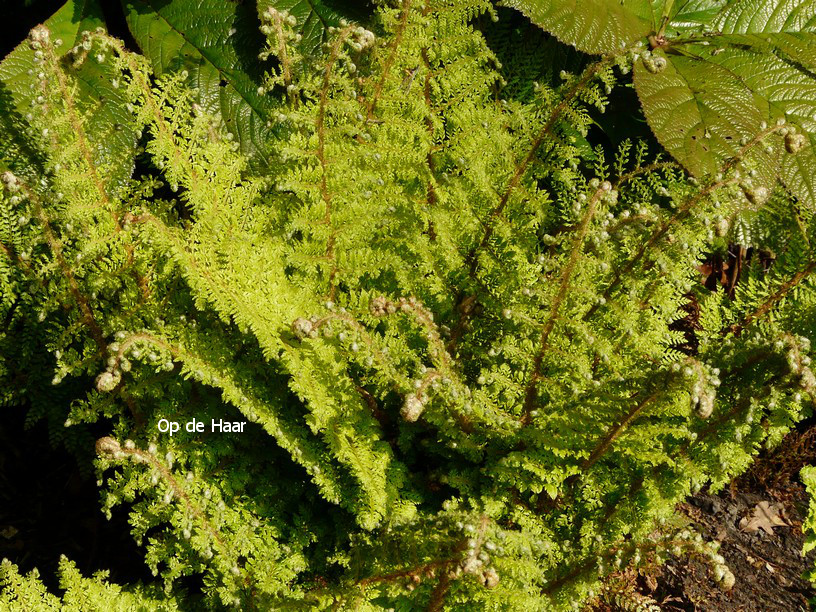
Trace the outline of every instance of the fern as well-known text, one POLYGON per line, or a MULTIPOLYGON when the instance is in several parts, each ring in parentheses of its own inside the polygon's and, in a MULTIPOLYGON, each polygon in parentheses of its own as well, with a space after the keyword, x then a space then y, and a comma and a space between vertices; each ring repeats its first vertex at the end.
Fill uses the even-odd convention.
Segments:
POLYGON ((157 595, 148 588, 136 587, 127 590, 106 581, 106 572, 99 572, 92 578, 83 577, 72 562, 63 556, 59 564, 60 588, 65 593, 59 598, 48 592, 39 581, 36 569, 25 576, 20 575, 16 566, 4 559, 0 567, 0 584, 4 588, 0 592, 0 603, 6 609, 46 611, 45 610, 77 611, 92 610, 130 611, 134 610, 145 611, 149 610, 172 611, 181 609, 173 599, 162 595, 157 595))
MULTIPOLYGON (((815 325, 811 209, 750 175, 757 150, 786 148, 790 126, 768 124, 698 180, 642 143, 626 142, 615 152, 587 144, 594 111, 602 111, 636 60, 627 53, 580 61, 555 79, 532 76, 539 59, 512 76, 502 66, 509 49, 489 43, 479 26, 499 16, 489 1, 382 2, 366 26, 340 19, 328 28, 321 54, 304 49, 300 18, 276 4, 260 11, 261 55, 274 60, 258 82, 245 74, 226 90, 253 85, 265 122, 251 147, 232 107, 218 114, 189 85, 193 70, 156 68, 155 49, 143 57, 103 31, 81 31, 66 54, 47 25, 36 27, 26 41, 37 69, 31 119, 6 128, 37 154, 26 158, 16 144, 3 152, 5 190, 0 201, 0 335, 3 402, 29 402, 33 418, 47 417, 68 443, 88 453, 90 425, 108 431, 94 446, 104 512, 124 504, 160 589, 83 581, 73 569, 64 602, 84 583, 90 596, 132 605, 267 608, 569 609, 594 596, 599 580, 619 563, 655 553, 654 529, 685 496, 708 483, 718 488, 747 467, 762 444, 773 445, 809 411, 814 393, 810 339, 815 325), (77 82, 87 62, 100 62, 139 140, 138 171, 123 182, 109 157, 96 155, 102 133, 77 82), (694 268, 739 222, 752 225, 757 247, 774 250, 773 266, 752 259, 734 297, 706 293, 694 268), (699 346, 688 352, 677 326, 692 295, 701 303, 699 346), (167 420, 185 424, 194 418, 207 425, 205 431, 166 431, 167 420), (241 434, 212 432, 211 421, 246 422, 241 434), (178 579, 201 575, 202 593, 186 594, 178 579)), ((6 565, 5 598, 38 597, 58 606, 35 580, 6 565)), ((730 573, 714 558, 726 588, 730 573)))

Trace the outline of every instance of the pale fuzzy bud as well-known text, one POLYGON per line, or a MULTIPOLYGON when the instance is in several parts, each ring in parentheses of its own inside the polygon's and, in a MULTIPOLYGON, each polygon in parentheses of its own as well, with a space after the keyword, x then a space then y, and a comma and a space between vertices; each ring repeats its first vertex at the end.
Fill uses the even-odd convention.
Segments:
POLYGON ((476 574, 480 571, 483 564, 484 563, 474 556, 469 556, 463 561, 462 568, 465 574, 476 574))
POLYGON ((789 132, 785 137, 785 147, 787 152, 791 154, 796 154, 806 145, 806 136, 802 134, 794 133, 789 132))
POLYGON ((419 418, 424 410, 424 406, 422 402, 418 397, 411 395, 405 401, 401 410, 401 415, 403 419, 409 422, 416 422, 419 418))
POLYGON ((734 587, 735 583, 735 576, 730 570, 726 570, 726 571, 722 578, 721 583, 722 588, 726 591, 730 591, 734 587))
POLYGON ((729 227, 729 223, 727 219, 721 218, 716 225, 716 234, 721 237, 726 235, 728 231, 729 227))
POLYGON ((602 199, 605 203, 610 204, 615 204, 618 200, 618 190, 610 190, 605 192, 602 199))
POLYGON ((763 186, 752 188, 743 188, 746 197, 751 204, 758 205, 764 204, 770 196, 769 190, 763 186))
POLYGON ((44 44, 48 44, 50 39, 50 32, 48 28, 44 25, 38 25, 30 31, 29 37, 32 43, 44 44))
POLYGON ((386 297, 382 296, 378 296, 373 299, 370 304, 370 311, 372 315, 377 316, 384 316, 388 311, 389 302, 386 297))
POLYGON ((714 405, 714 394, 710 392, 706 392, 701 395, 697 404, 697 413, 701 418, 706 419, 713 413, 714 405))
POLYGON ((19 187, 18 178, 10 171, 5 171, 2 175, 1 180, 10 191, 16 191, 19 187))
POLYGON ((714 570, 715 580, 719 582, 723 580, 725 573, 728 569, 722 565, 717 565, 714 570))
POLYGON ((112 437, 107 436, 101 438, 96 441, 95 448, 97 454, 102 455, 107 454, 111 455, 121 452, 121 445, 112 437))
POLYGON ((653 56, 651 57, 643 57, 643 64, 646 69, 651 73, 659 73, 663 71, 667 67, 668 63, 665 57, 659 56, 653 56))
POLYGON ((303 318, 298 318, 293 322, 291 327, 293 332, 299 339, 303 339, 307 337, 311 337, 314 331, 314 326, 310 320, 303 318))
POLYGON ((121 375, 117 372, 106 371, 97 376, 96 381, 96 387, 99 392, 109 392, 113 390, 121 380, 121 375))

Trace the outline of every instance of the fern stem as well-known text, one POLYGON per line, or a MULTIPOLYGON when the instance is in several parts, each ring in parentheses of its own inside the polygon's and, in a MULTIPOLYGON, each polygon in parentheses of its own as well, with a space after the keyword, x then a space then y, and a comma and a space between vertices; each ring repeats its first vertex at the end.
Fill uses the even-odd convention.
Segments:
POLYGON ((50 70, 56 77, 58 88, 81 152, 89 175, 99 194, 100 200, 104 206, 111 214, 117 230, 121 229, 116 211, 111 209, 111 202, 107 192, 97 172, 95 162, 87 142, 82 120, 79 115, 74 102, 74 93, 69 86, 64 73, 55 54, 52 46, 49 44, 44 46, 45 56, 48 60, 50 70))
POLYGON ((279 12, 274 12, 273 17, 278 45, 278 58, 280 62, 282 70, 282 74, 284 81, 284 85, 287 89, 287 96, 291 103, 293 99, 287 88, 291 83, 292 79, 291 70, 291 62, 288 56, 286 45, 286 41, 283 28, 283 18, 279 12))
POLYGON ((583 463, 581 467, 582 471, 590 469, 610 448, 613 443, 619 436, 646 407, 650 405, 658 398, 660 392, 658 389, 633 407, 598 443, 588 458, 583 463))
POLYGON ((469 274, 471 278, 475 275, 478 265, 477 252, 485 247, 492 236, 494 227, 491 221, 501 215, 506 207, 512 194, 517 187, 548 135, 552 135, 552 129, 573 100, 594 77, 599 72, 609 64, 611 58, 607 57, 587 68, 581 78, 571 87, 551 113, 547 121, 534 139, 528 153, 517 166, 498 204, 490 214, 484 234, 478 246, 469 252, 467 258, 470 262, 469 274))
MULTIPOLYGON (((607 301, 626 275, 630 273, 645 254, 650 249, 679 221, 683 219, 692 209, 697 204, 721 187, 739 182, 734 177, 716 182, 700 192, 680 207, 668 220, 664 221, 661 225, 627 262, 617 270, 612 280, 602 295, 607 301)), ((601 306, 601 302, 595 302, 583 317, 583 321, 590 319, 601 306)))
POLYGON ((598 203, 604 191, 599 188, 590 200, 585 214, 577 230, 577 234, 566 265, 562 273, 557 294, 551 306, 550 312, 539 339, 539 349, 533 361, 532 372, 530 379, 525 389, 522 422, 525 426, 531 419, 530 414, 534 406, 537 392, 537 384, 542 374, 541 369, 544 356, 548 348, 549 337, 554 328, 561 307, 566 297, 572 275, 577 265, 590 224, 595 214, 598 203))
POLYGON ((132 457, 138 462, 147 463, 159 472, 164 480, 168 483, 175 495, 183 501, 187 509, 201 524, 217 544, 223 554, 231 556, 231 550, 224 541, 218 531, 213 526, 198 506, 193 501, 185 489, 178 481, 169 469, 152 453, 136 448, 129 448, 122 446, 112 438, 103 438, 97 441, 97 451, 108 453, 109 444, 115 444, 117 448, 112 454, 119 452, 132 457))
POLYGON ((321 167, 320 193, 326 208, 325 216, 323 222, 330 227, 330 233, 327 241, 326 256, 333 264, 329 275, 329 299, 334 301, 336 294, 336 278, 338 271, 334 250, 337 230, 331 229, 332 199, 328 189, 328 161, 325 154, 326 135, 325 116, 332 71, 343 44, 353 29, 347 25, 340 33, 332 45, 330 54, 325 67, 322 86, 320 93, 320 98, 315 125, 318 137, 317 157, 321 167))
POLYGON ((739 335, 743 329, 751 325, 768 314, 789 292, 806 279, 816 270, 816 261, 811 261, 806 267, 798 272, 769 297, 762 305, 745 317, 741 323, 733 325, 728 331, 735 335, 739 335))
POLYGON ((383 66, 382 72, 376 85, 366 113, 368 120, 373 117, 377 103, 382 93, 383 88, 387 80, 393 65, 407 25, 409 14, 411 8, 412 0, 403 0, 403 8, 399 25, 391 42, 390 47, 389 54, 383 66))
POLYGON ((20 185, 34 206, 35 213, 42 223, 46 240, 53 253, 64 276, 68 283, 70 291, 82 314, 83 320, 98 348, 100 353, 104 354, 107 349, 107 344, 104 339, 104 335, 94 316, 88 300, 81 292, 73 272, 63 256, 62 244, 55 234, 37 194, 25 185, 20 185))
MULTIPOLYGON (((468 263, 468 277, 473 280, 478 269, 478 253, 487 246, 494 231, 493 221, 502 214, 508 203, 511 196, 519 185, 528 168, 535 158, 539 149, 545 141, 547 136, 552 134, 552 130, 561 115, 589 82, 604 68, 612 61, 613 56, 607 56, 586 69, 581 77, 566 93, 550 114, 548 119, 533 141, 527 153, 517 165, 497 205, 489 215, 485 225, 485 231, 478 245, 470 249, 465 258, 468 263)), ((475 312, 475 308, 463 308, 468 300, 476 300, 474 295, 463 294, 459 299, 455 310, 461 313, 451 335, 448 350, 453 353, 471 318, 475 312)))

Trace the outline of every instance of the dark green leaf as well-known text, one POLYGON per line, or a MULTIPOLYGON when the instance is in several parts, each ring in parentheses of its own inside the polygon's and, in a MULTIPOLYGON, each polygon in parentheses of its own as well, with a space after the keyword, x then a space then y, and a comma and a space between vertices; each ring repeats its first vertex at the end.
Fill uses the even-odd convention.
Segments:
POLYGON ((772 154, 758 148, 752 162, 763 183, 771 184, 777 174, 800 201, 816 209, 816 158, 813 145, 816 124, 816 2, 793 0, 745 0, 728 4, 708 27, 717 33, 703 37, 691 35, 669 43, 667 49, 668 69, 652 74, 638 61, 635 82, 649 123, 662 144, 694 174, 711 171, 736 152, 740 136, 751 137, 758 133, 762 122, 772 123, 782 117, 809 136, 803 149, 796 155, 781 154, 778 138, 768 140, 774 145, 772 154), (712 138, 700 140, 706 129, 712 138))
POLYGON ((235 2, 200 2, 196 0, 177 0, 170 2, 155 0, 125 0, 124 5, 129 28, 143 52, 150 60, 157 74, 184 69, 188 71, 191 85, 198 90, 200 104, 208 111, 221 116, 227 128, 241 145, 242 151, 254 161, 263 165, 267 162, 264 146, 268 132, 267 116, 273 105, 271 98, 257 92, 262 77, 257 56, 263 45, 257 17, 247 4, 235 2))

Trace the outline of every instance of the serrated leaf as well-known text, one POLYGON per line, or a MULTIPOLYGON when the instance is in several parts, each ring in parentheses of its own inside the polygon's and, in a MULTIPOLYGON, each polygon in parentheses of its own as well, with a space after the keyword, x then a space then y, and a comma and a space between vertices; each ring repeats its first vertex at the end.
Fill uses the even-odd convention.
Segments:
POLYGON ((595 0, 579 3, 575 0, 505 0, 504 4, 515 7, 563 41, 589 53, 614 53, 624 46, 648 40, 669 63, 664 71, 648 71, 642 61, 636 63, 635 84, 648 122, 660 143, 692 173, 698 175, 715 172, 727 159, 737 153, 740 139, 756 137, 763 121, 770 123, 782 117, 808 135, 802 150, 796 155, 785 155, 778 136, 751 150, 749 161, 759 175, 754 184, 771 187, 779 177, 793 195, 816 211, 816 4, 816 0, 650 0, 595 0))
POLYGON ((532 21, 553 34, 561 41, 589 53, 598 54, 613 51, 648 35, 655 27, 660 18, 663 2, 643 0, 503 0, 502 5, 514 8, 522 12, 532 21))
POLYGON ((251 7, 239 2, 202 2, 198 0, 176 0, 169 2, 154 0, 122 0, 128 25, 138 45, 151 62, 155 72, 160 75, 169 71, 188 70, 190 84, 198 90, 199 102, 204 109, 221 117, 227 129, 233 133, 243 152, 255 163, 262 166, 266 164, 265 143, 268 139, 267 115, 273 106, 272 99, 258 92, 262 74, 257 55, 262 47, 259 22, 251 7))
POLYGON ((799 131, 809 133, 805 145, 797 155, 782 154, 780 138, 773 137, 752 152, 754 168, 760 173, 759 183, 771 186, 777 176, 802 203, 816 210, 816 163, 815 148, 816 119, 813 110, 816 106, 816 2, 743 0, 726 6, 710 24, 718 34, 701 39, 692 37, 669 42, 666 52, 669 66, 664 72, 651 73, 638 61, 635 72, 635 82, 648 121, 661 143, 695 175, 712 171, 736 152, 736 143, 741 136, 752 137, 758 133, 762 120, 769 124, 783 117, 799 131), (699 135, 704 128, 714 135, 707 147, 700 146, 699 135), (671 122, 666 121, 666 103, 670 100, 678 103, 671 122), (684 138, 678 134, 681 129, 689 130, 684 138), (764 146, 770 145, 772 152, 766 152, 764 146))
MULTIPOLYGON (((93 149, 95 164, 105 167, 109 182, 108 188, 115 192, 132 175, 137 137, 123 95, 112 85, 113 71, 110 65, 91 56, 77 68, 67 61, 65 69, 74 78, 77 85, 76 105, 85 115, 84 129, 93 149)), ((0 63, 0 81, 3 90, 0 102, 5 130, 9 139, 3 149, 25 140, 22 132, 26 127, 25 115, 29 112, 38 87, 38 69, 34 61, 34 52, 23 41, 0 63)), ((78 42, 81 32, 103 26, 101 10, 96 0, 70 0, 44 23, 49 28, 52 41, 61 41, 54 49, 59 55, 65 54, 78 42)), ((25 151, 26 145, 20 144, 9 150, 25 156, 29 164, 34 164, 38 154, 33 151, 25 151)))
POLYGON ((644 40, 663 29, 668 33, 677 33, 709 24, 721 14, 730 3, 724 0, 502 0, 502 5, 514 8, 528 16, 530 20, 551 33, 560 40, 582 51, 595 54, 612 53, 639 40, 644 40))
POLYGON ((693 58, 675 57, 661 73, 650 73, 640 61, 635 65, 635 84, 649 124, 664 147, 694 174, 699 175, 716 172, 721 159, 735 155, 740 149, 739 141, 744 135, 754 133, 758 130, 763 117, 755 104, 752 93, 738 77, 717 64, 706 64, 693 58))

